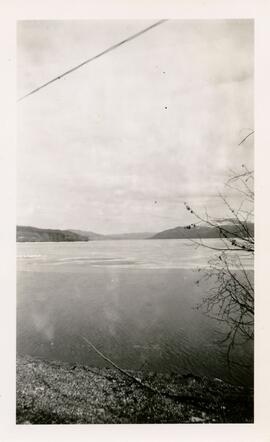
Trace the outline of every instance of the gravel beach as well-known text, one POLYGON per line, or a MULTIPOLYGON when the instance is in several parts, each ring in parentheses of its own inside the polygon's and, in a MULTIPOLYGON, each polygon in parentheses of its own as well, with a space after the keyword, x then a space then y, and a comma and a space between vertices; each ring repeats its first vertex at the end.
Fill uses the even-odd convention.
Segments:
POLYGON ((55 361, 49 361, 27 356, 17 356, 17 424, 114 424, 165 423, 253 423, 253 390, 227 384, 219 379, 167 373, 128 371, 129 374, 135 377, 147 387, 141 385, 116 369, 110 368, 98 368, 55 361))

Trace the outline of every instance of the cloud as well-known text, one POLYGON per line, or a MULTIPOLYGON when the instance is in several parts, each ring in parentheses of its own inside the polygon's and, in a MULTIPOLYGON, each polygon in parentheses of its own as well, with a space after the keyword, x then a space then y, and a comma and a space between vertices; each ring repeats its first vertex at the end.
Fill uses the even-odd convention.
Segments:
MULTIPOLYGON (((18 156, 18 218, 21 224, 35 224, 45 227, 80 227, 110 232, 133 229, 137 225, 144 230, 143 223, 155 230, 165 224, 156 217, 186 219, 175 203, 180 196, 201 198, 204 203, 212 197, 222 186, 229 170, 245 163, 249 166, 253 164, 252 144, 238 146, 243 128, 253 126, 253 27, 250 21, 207 21, 170 21, 97 61, 23 101, 19 107, 18 156), (159 208, 153 207, 152 200, 160 201, 159 208)), ((75 64, 148 25, 141 21, 85 22, 24 22, 19 25, 19 89, 24 92, 31 86, 35 87, 75 64)))

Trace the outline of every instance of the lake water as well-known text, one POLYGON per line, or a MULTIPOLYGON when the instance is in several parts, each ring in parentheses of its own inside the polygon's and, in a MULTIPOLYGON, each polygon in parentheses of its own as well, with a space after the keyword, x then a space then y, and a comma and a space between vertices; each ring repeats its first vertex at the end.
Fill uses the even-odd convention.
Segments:
MULTIPOLYGON (((85 336, 102 352, 123 368, 195 374, 217 377, 232 382, 239 382, 250 385, 253 378, 252 369, 238 367, 230 374, 225 357, 226 347, 220 343, 226 330, 224 325, 205 316, 196 306, 208 292, 210 283, 195 284, 199 277, 196 268, 204 269, 215 252, 201 247, 197 249, 186 240, 127 240, 121 241, 96 241, 76 243, 17 243, 17 353, 96 366, 109 366, 92 350, 88 348, 80 336, 85 336)), ((234 357, 240 362, 246 363, 252 361, 253 349, 251 344, 236 348, 234 357)), ((244 252, 243 261, 246 269, 252 273, 253 261, 244 252)), ((216 246, 218 240, 207 240, 207 245, 216 246)))

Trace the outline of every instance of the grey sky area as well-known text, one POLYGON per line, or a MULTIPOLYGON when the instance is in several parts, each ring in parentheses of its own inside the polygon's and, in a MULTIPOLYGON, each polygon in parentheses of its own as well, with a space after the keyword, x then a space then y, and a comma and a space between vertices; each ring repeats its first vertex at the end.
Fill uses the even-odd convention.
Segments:
MULTIPOLYGON (((229 169, 239 170, 241 163, 253 168, 253 137, 249 137, 244 144, 237 145, 253 128, 253 22, 247 20, 177 21, 169 20, 18 103, 17 223, 49 228, 74 228, 106 233, 149 231, 155 232, 192 221, 183 204, 185 200, 199 210, 206 208, 216 216, 223 216, 221 201, 214 195, 222 191, 229 169)), ((18 23, 18 97, 116 43, 150 25, 154 21, 26 21, 18 23)))

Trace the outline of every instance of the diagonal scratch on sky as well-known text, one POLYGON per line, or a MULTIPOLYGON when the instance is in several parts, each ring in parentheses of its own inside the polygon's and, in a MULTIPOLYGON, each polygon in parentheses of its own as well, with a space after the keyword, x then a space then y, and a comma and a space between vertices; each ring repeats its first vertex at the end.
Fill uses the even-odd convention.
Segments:
POLYGON ((116 49, 126 43, 138 37, 152 29, 162 24, 169 19, 163 19, 151 25, 119 42, 111 46, 103 51, 88 59, 68 70, 56 77, 29 92, 17 100, 18 102, 48 86, 54 82, 61 79, 66 76, 84 66, 106 54, 116 49))

